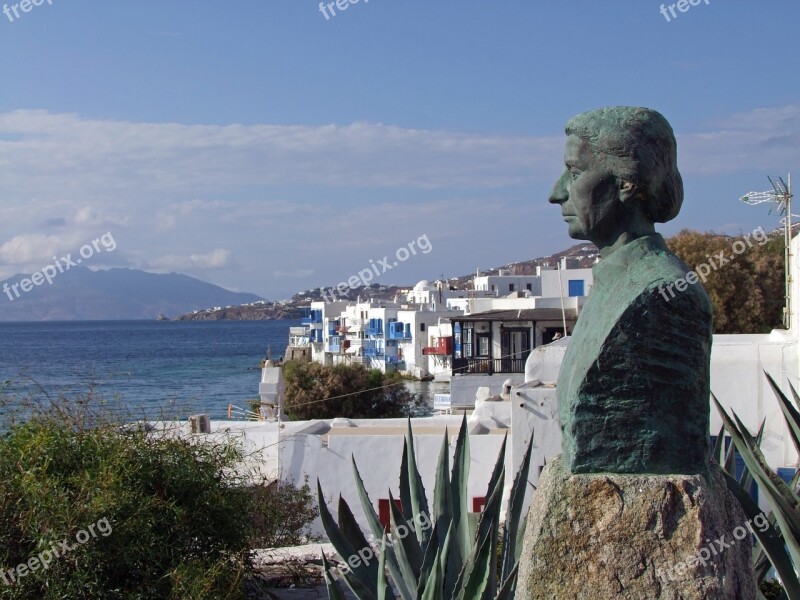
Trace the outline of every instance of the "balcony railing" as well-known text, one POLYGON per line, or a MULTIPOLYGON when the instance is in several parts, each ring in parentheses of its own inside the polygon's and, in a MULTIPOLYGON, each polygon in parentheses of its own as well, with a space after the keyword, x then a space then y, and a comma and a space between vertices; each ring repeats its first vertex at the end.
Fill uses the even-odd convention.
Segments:
POLYGON ((507 358, 501 359, 479 358, 454 358, 453 363, 452 371, 454 374, 461 373, 475 374, 480 373, 486 374, 505 373, 524 373, 527 357, 525 358, 507 358))
POLYGON ((387 339, 396 340, 408 340, 412 339, 410 324, 407 324, 403 322, 393 321, 388 324, 387 339))
POLYGON ((398 330, 391 330, 390 328, 387 339, 394 340, 408 340, 412 339, 410 331, 398 330))
POLYGON ((423 355, 448 355, 452 354, 452 341, 453 337, 434 338, 434 345, 432 346, 423 348, 423 355))

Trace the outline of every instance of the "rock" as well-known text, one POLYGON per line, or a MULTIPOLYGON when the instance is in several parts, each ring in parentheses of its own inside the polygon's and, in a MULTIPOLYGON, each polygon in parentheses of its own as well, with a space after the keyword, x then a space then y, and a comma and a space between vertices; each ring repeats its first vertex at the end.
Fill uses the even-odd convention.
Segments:
POLYGON ((737 501, 728 490, 719 468, 711 464, 711 475, 676 475, 568 474, 559 456, 545 467, 530 509, 522 554, 516 600, 550 599, 605 599, 609 598, 682 600, 755 599, 755 579, 751 561, 752 539, 747 520, 737 501))

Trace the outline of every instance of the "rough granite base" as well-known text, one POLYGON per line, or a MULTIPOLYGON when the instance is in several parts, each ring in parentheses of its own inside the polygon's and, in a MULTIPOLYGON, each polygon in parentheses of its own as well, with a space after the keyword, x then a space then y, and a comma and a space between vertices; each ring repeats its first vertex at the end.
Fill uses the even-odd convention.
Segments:
POLYGON ((755 598, 755 578, 751 562, 752 528, 737 501, 728 490, 719 468, 712 464, 710 479, 703 475, 665 475, 567 474, 558 456, 545 467, 530 509, 521 560, 516 600, 621 598, 628 599, 710 600, 723 599, 751 600, 755 598))

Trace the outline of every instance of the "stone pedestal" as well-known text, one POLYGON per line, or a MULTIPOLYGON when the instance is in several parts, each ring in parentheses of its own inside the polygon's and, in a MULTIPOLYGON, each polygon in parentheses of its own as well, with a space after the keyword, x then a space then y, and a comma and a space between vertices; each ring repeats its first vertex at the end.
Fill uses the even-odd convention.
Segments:
POLYGON ((737 501, 730 493, 718 468, 713 465, 710 477, 699 475, 669 475, 567 474, 559 456, 545 467, 529 512, 515 600, 548 599, 609 599, 751 600, 755 598, 755 581, 751 560, 753 524, 749 523, 737 501))

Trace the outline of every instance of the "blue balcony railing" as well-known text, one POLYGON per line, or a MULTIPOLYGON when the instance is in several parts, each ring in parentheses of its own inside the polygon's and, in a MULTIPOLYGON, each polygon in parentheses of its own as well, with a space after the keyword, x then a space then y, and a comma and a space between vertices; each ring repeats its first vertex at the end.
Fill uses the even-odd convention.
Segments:
POLYGON ((412 338, 411 333, 411 324, 395 321, 388 323, 388 330, 387 339, 396 340, 409 340, 412 338))
POLYGON ((367 336, 383 336, 383 319, 373 318, 369 319, 366 331, 367 336))

